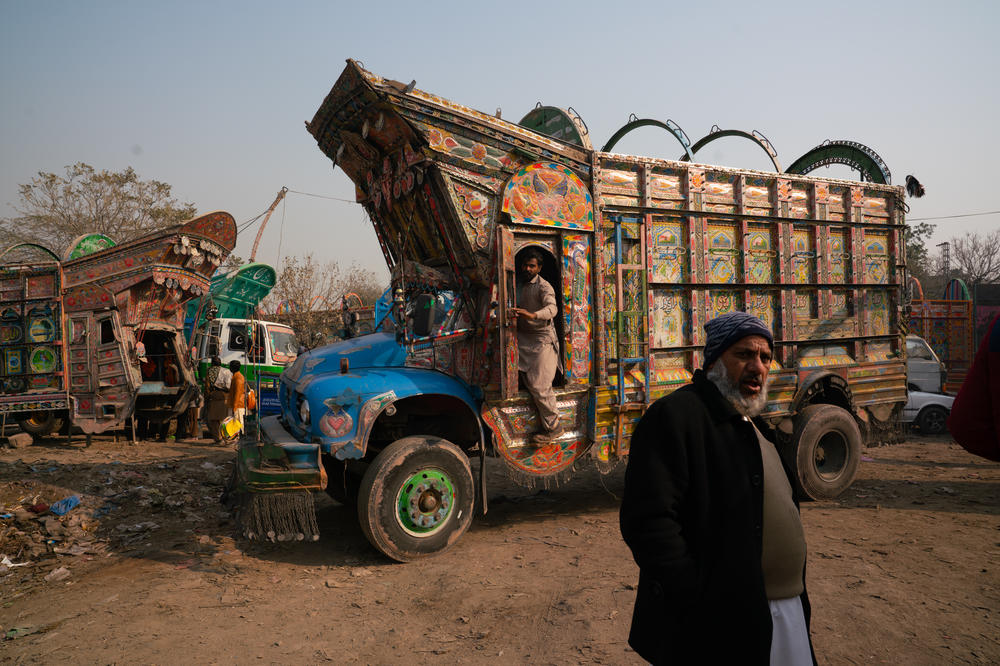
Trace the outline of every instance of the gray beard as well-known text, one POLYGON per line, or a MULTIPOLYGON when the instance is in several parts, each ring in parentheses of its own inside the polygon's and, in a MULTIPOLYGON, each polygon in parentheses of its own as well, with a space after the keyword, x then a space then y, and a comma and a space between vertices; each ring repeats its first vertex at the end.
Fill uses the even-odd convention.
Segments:
POLYGON ((738 412, 748 417, 755 417, 762 413, 767 403, 767 395, 770 382, 770 376, 764 381, 761 392, 757 396, 747 397, 740 392, 738 384, 730 378, 722 362, 717 362, 707 371, 706 375, 738 412))

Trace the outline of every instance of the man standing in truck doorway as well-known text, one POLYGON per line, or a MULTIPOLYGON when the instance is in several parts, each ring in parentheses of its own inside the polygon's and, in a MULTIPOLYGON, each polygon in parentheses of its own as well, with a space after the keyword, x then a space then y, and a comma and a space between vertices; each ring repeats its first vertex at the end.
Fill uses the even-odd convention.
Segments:
POLYGON ((806 544, 789 473, 768 435, 774 434, 759 415, 767 405, 768 374, 773 352, 773 333, 757 318, 744 312, 730 312, 707 322, 703 367, 695 371, 692 382, 650 405, 632 435, 620 517, 622 534, 640 569, 629 643, 641 657, 653 663, 777 664, 791 666, 815 664, 808 629, 810 609, 805 591, 806 544))
POLYGON ((540 274, 543 258, 541 251, 531 246, 522 252, 520 258, 520 278, 517 291, 517 306, 510 309, 517 322, 518 368, 522 382, 532 396, 538 412, 541 430, 531 436, 533 444, 546 444, 556 439, 563 433, 558 424, 558 413, 555 394, 552 385, 556 371, 559 367, 558 341, 553 321, 558 312, 553 288, 540 274))

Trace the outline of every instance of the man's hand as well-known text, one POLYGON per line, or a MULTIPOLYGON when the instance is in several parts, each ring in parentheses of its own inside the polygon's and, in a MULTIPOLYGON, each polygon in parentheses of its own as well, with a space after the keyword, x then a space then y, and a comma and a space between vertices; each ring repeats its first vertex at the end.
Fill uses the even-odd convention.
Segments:
POLYGON ((522 316, 528 319, 536 319, 536 315, 532 312, 522 308, 514 307, 509 310, 510 315, 514 317, 522 316))

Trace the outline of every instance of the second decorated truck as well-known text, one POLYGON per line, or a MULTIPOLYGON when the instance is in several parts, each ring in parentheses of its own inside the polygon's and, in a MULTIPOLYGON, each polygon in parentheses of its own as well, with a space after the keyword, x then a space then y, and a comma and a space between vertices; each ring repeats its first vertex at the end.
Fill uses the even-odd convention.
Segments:
POLYGON ((323 489, 341 501, 356 504, 361 527, 373 545, 393 559, 407 561, 449 548, 469 526, 477 496, 485 509, 484 458, 495 455, 525 485, 559 483, 589 464, 607 472, 628 456, 630 433, 649 404, 688 382, 702 362, 705 321, 731 310, 746 310, 772 327, 776 344, 765 418, 778 430, 780 450, 795 471, 802 491, 813 498, 835 498, 854 480, 863 445, 892 439, 907 394, 902 319, 904 189, 890 184, 889 170, 873 150, 848 141, 825 142, 783 171, 769 142, 757 133, 718 129, 694 145, 674 123, 635 118, 597 151, 584 124, 574 113, 539 105, 516 124, 376 75, 350 60, 308 127, 323 152, 352 179, 392 274, 395 327, 301 354, 281 377, 281 415, 265 422, 265 439, 241 447, 238 482, 250 499, 251 533, 280 538, 316 538, 314 518, 269 526, 261 507, 281 508, 277 499, 323 489), (556 323, 563 369, 555 380, 562 437, 538 447, 529 438, 540 426, 531 396, 518 384, 516 327, 506 311, 514 304, 518 256, 533 247, 544 255, 541 274, 557 291, 556 323), (694 159, 699 148, 722 136, 746 136, 767 151, 776 168, 771 172, 705 165, 694 159), (678 161, 613 153, 614 143, 632 129, 654 124, 677 137, 684 153, 678 161), (859 180, 816 178, 806 173, 829 162, 847 164, 862 173, 859 180), (478 480, 469 461, 480 459, 478 480))

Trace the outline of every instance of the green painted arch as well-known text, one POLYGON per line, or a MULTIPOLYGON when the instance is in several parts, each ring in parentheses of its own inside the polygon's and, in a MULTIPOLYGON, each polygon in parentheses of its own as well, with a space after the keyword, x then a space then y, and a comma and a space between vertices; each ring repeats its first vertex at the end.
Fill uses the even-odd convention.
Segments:
POLYGON ((632 131, 641 127, 648 126, 654 126, 665 130, 672 134, 681 144, 685 151, 687 157, 687 161, 693 161, 690 141, 685 132, 675 123, 669 119, 665 122, 650 118, 639 119, 632 113, 628 123, 618 130, 606 143, 602 148, 600 152, 610 152, 613 147, 626 135, 632 131))
POLYGON ((38 250, 47 255, 57 262, 61 259, 53 252, 49 249, 39 244, 27 242, 13 245, 0 252, 0 260, 2 258, 11 252, 20 248, 28 248, 38 250))
POLYGON ((567 111, 558 107, 544 106, 539 104, 519 121, 518 125, 539 133, 564 142, 579 146, 587 150, 593 150, 586 124, 571 106, 567 111))
MULTIPOLYGON (((709 134, 698 140, 690 149, 689 155, 693 155, 710 142, 723 137, 734 136, 745 138, 757 144, 767 153, 775 168, 776 172, 781 173, 782 168, 777 158, 777 154, 769 140, 762 134, 755 130, 750 133, 736 129, 731 129, 723 130, 714 125, 709 134)), ((681 156, 679 161, 691 161, 687 156, 681 156)))
POLYGON ((881 157, 870 148, 857 142, 838 140, 828 140, 809 151, 793 162, 785 172, 789 174, 804 175, 821 166, 832 164, 843 164, 860 172, 862 179, 881 184, 891 184, 891 173, 881 157))

